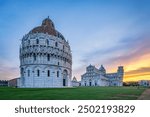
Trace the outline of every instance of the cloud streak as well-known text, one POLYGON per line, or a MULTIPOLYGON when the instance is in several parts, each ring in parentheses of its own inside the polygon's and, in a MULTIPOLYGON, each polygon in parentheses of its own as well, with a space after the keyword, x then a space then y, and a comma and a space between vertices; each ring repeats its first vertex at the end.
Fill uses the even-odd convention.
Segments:
MULTIPOLYGON (((144 73, 150 74, 150 63, 149 59, 150 55, 150 35, 148 34, 144 34, 146 35, 142 35, 136 38, 128 38, 120 41, 115 47, 104 49, 96 50, 86 54, 81 61, 85 66, 87 63, 87 61, 94 61, 93 63, 98 66, 100 63, 106 65, 110 71, 115 71, 117 66, 122 65, 124 65, 126 74, 125 75, 125 80, 131 79, 134 80, 130 77, 135 75, 138 76, 142 76, 142 74, 144 78, 144 74, 147 75, 144 73)), ((79 72, 84 71, 81 66, 80 70, 78 70, 76 71, 79 72)), ((136 81, 136 78, 135 79, 136 81)), ((138 81, 138 78, 137 79, 138 81)))
POLYGON ((133 70, 126 72, 126 75, 141 74, 144 73, 149 73, 150 75, 150 67, 143 67, 135 70, 133 70))
POLYGON ((7 60, 0 59, 0 80, 5 80, 3 79, 7 80, 12 79, 18 77, 19 77, 19 67, 14 67, 14 65, 9 61, 5 61, 7 60))

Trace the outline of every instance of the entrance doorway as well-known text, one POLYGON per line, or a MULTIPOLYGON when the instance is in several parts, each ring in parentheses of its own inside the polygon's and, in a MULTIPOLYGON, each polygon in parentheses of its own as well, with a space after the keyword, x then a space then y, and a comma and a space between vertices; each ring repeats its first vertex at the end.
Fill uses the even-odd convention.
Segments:
POLYGON ((91 86, 91 82, 90 81, 89 86, 91 86))
POLYGON ((66 86, 66 79, 63 79, 63 86, 66 86))
POLYGON ((92 81, 93 80, 89 79, 89 86, 92 86, 92 81))
POLYGON ((68 86, 67 83, 68 78, 68 74, 67 70, 64 70, 63 73, 63 83, 62 81, 63 85, 62 83, 63 86, 68 86))

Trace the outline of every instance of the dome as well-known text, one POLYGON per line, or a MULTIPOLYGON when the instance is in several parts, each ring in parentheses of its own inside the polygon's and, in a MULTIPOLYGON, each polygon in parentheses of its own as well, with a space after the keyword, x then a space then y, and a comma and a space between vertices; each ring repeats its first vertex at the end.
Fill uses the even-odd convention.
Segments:
POLYGON ((47 18, 42 21, 42 25, 37 27, 36 27, 29 32, 31 33, 48 33, 50 35, 57 36, 58 33, 55 29, 54 24, 50 18, 49 17, 47 18))

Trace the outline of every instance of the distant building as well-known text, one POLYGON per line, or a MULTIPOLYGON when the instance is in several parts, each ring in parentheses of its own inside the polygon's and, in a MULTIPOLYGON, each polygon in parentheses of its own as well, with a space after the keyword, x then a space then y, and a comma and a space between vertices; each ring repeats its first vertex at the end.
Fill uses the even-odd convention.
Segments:
POLYGON ((76 77, 73 77, 73 80, 70 82, 72 82, 72 86, 75 87, 80 86, 80 82, 78 81, 77 81, 76 77))
POLYGON ((15 78, 8 81, 8 86, 11 87, 18 87, 18 84, 19 78, 15 78))
POLYGON ((123 84, 123 79, 124 71, 123 66, 119 66, 117 72, 115 73, 106 73, 106 71, 104 67, 103 66, 102 64, 101 66, 98 70, 95 66, 89 65, 86 69, 86 73, 84 73, 81 77, 81 86, 122 86, 123 84))
POLYGON ((145 87, 150 86, 150 80, 141 80, 138 82, 140 86, 147 86, 145 87))
POLYGON ((0 86, 8 86, 8 81, 6 80, 0 80, 0 86))

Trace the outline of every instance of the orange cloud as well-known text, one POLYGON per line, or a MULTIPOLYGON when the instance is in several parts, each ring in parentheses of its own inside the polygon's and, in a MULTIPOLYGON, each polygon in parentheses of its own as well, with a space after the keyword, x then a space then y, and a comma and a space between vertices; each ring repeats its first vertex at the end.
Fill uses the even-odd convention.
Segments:
POLYGON ((118 54, 114 55, 114 57, 109 59, 105 62, 107 64, 108 68, 109 71, 114 72, 116 71, 116 67, 119 65, 123 65, 124 67, 125 73, 124 77, 124 81, 131 81, 146 80, 150 80, 150 36, 142 36, 144 37, 140 37, 132 42, 129 42, 126 48, 119 48, 121 49, 119 50, 128 48, 128 51, 118 54))
POLYGON ((142 74, 137 74, 129 75, 125 75, 124 79, 125 83, 127 81, 133 81, 146 80, 150 80, 150 73, 146 73, 148 74, 144 73, 142 74))

